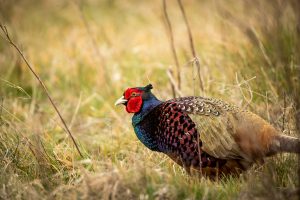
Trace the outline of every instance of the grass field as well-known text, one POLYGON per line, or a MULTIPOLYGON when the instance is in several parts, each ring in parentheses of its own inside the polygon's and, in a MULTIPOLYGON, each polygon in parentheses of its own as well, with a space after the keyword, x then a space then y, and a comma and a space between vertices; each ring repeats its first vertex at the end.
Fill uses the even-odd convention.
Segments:
POLYGON ((21 49, 26 57, 49 89, 50 93, 72 132, 83 154, 83 159, 78 153, 43 90, 15 49, 4 38, 4 34, 0 40, 0 199, 274 199, 297 199, 297 188, 299 193, 298 159, 295 155, 282 154, 269 159, 261 166, 256 165, 247 172, 238 177, 229 177, 215 181, 189 176, 166 156, 148 150, 137 139, 131 126, 131 115, 125 112, 124 108, 114 106, 115 100, 121 96, 126 88, 152 83, 154 87, 153 91, 161 100, 173 98, 170 80, 167 74, 168 69, 172 70, 176 84, 178 84, 177 75, 181 75, 181 93, 186 96, 191 95, 212 96, 245 107, 261 116, 286 134, 299 137, 300 121, 300 3, 295 0, 278 0, 271 2, 266 0, 238 1, 182 0, 193 36, 195 47, 200 63, 200 72, 204 90, 200 90, 197 70, 190 48, 186 25, 176 0, 167 1, 167 10, 172 26, 175 46, 178 56, 180 68, 176 68, 170 46, 170 40, 163 11, 162 1, 128 1, 114 0, 98 1, 94 0, 82 1, 52 0, 0 0, 0 22, 6 25, 12 39, 21 49))

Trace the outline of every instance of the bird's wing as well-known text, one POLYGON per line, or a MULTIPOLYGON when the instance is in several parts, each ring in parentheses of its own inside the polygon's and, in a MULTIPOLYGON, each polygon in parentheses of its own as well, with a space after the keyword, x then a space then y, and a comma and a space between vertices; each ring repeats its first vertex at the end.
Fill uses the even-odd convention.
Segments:
POLYGON ((235 130, 234 125, 231 121, 231 116, 223 116, 218 117, 212 116, 203 116, 195 114, 189 115, 196 125, 197 129, 200 134, 200 138, 202 141, 203 146, 203 150, 212 156, 223 159, 235 159, 243 157, 241 153, 240 149, 234 138, 235 130))
POLYGON ((217 158, 226 159, 237 159, 245 156, 241 151, 239 147, 234 138, 236 131, 236 123, 235 114, 238 108, 224 102, 220 100, 213 99, 200 97, 186 97, 182 98, 173 99, 181 110, 187 113, 196 125, 197 130, 200 134, 200 138, 202 142, 202 149, 209 154, 217 158))

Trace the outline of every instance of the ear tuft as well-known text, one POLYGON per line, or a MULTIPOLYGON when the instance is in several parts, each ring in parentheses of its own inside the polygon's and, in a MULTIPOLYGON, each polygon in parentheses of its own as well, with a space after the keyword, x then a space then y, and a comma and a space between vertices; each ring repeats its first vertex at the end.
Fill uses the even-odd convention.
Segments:
POLYGON ((148 91, 150 91, 152 88, 153 90, 153 88, 152 84, 147 84, 149 85, 145 86, 145 90, 148 91))

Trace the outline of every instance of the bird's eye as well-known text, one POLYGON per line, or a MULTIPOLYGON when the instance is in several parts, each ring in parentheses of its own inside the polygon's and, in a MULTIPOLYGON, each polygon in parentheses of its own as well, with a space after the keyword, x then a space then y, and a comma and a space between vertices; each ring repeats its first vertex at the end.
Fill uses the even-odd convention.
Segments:
POLYGON ((138 95, 134 92, 132 92, 131 95, 132 96, 134 97, 138 95))

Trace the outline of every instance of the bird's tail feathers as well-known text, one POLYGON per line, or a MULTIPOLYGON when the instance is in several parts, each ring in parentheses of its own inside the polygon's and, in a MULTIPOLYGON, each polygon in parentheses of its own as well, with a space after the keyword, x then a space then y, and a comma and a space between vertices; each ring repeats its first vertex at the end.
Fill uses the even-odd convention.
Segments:
POLYGON ((271 153, 271 154, 276 153, 285 152, 296 153, 300 154, 300 139, 294 137, 281 134, 282 135, 276 135, 270 147, 271 153))

